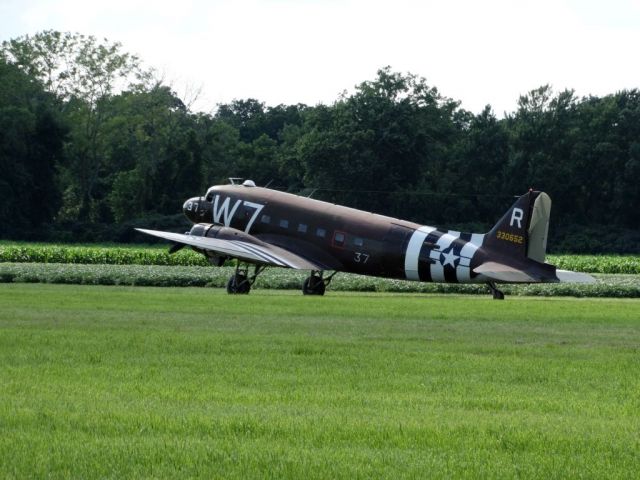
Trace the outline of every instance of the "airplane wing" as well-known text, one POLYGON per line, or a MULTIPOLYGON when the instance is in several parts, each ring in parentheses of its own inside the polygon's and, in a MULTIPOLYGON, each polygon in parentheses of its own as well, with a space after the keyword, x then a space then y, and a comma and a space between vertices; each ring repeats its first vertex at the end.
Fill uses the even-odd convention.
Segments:
POLYGON ((136 230, 146 234, 187 245, 218 254, 235 258, 252 263, 303 270, 324 270, 323 266, 300 256, 283 248, 255 239, 255 243, 239 240, 230 240, 151 230, 136 228, 136 230))

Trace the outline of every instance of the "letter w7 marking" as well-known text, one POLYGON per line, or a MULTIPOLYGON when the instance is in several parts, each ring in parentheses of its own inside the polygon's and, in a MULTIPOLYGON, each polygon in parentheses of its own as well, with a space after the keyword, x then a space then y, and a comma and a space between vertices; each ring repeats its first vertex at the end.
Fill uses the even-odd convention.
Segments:
POLYGON ((248 201, 236 200, 230 210, 230 204, 231 200, 228 196, 220 205, 220 196, 216 195, 214 198, 213 207, 213 221, 217 224, 223 224, 227 227, 229 227, 235 213, 241 204, 245 205, 247 207, 255 209, 253 214, 247 224, 244 231, 248 233, 264 206, 264 205, 248 201), (222 223, 221 221, 222 216, 224 221, 222 223))
POLYGON ((246 233, 249 233, 249 231, 259 214, 264 207, 264 205, 251 202, 247 201, 245 201, 242 203, 246 206, 250 208, 254 208, 255 210, 246 227, 245 230, 246 233))
POLYGON ((217 224, 224 223, 225 226, 229 227, 232 219, 237 209, 241 203, 241 200, 236 200, 230 212, 229 207, 231 199, 228 196, 222 203, 222 205, 219 205, 219 195, 214 196, 213 213, 213 221, 217 224), (220 222, 221 216, 224 215, 224 222, 220 222))

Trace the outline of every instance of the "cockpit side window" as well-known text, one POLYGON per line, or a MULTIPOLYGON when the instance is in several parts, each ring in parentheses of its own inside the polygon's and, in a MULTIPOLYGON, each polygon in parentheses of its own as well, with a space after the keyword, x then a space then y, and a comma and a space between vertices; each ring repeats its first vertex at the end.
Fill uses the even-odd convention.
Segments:
POLYGON ((205 199, 208 202, 212 202, 215 191, 214 191, 213 187, 209 189, 206 194, 205 199))

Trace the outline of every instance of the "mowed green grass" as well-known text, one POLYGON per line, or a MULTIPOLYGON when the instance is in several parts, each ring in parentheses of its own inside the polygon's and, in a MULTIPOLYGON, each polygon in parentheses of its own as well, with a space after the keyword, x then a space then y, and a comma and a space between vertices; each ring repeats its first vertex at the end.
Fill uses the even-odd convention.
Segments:
POLYGON ((486 297, 330 293, 322 298, 304 297, 298 292, 256 290, 248 296, 227 296, 222 290, 186 288, 103 287, 5 283, 0 286, 0 478, 634 478, 640 469, 640 300, 509 298, 501 303, 486 297))

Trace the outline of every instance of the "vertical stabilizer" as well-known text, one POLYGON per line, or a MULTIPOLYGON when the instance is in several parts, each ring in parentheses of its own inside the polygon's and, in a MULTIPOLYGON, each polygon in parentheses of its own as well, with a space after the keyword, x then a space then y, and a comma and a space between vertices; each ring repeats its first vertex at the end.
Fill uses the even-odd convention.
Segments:
POLYGON ((551 203, 551 199, 546 193, 538 191, 529 191, 518 199, 486 236, 485 245, 494 251, 513 257, 528 258, 544 264, 547 243, 551 203))
POLYGON ((519 258, 523 258, 528 256, 529 237, 529 230, 533 207, 537 198, 541 195, 542 192, 534 191, 530 191, 518 198, 512 206, 496 224, 490 232, 486 235, 484 245, 495 252, 509 256, 519 258))

